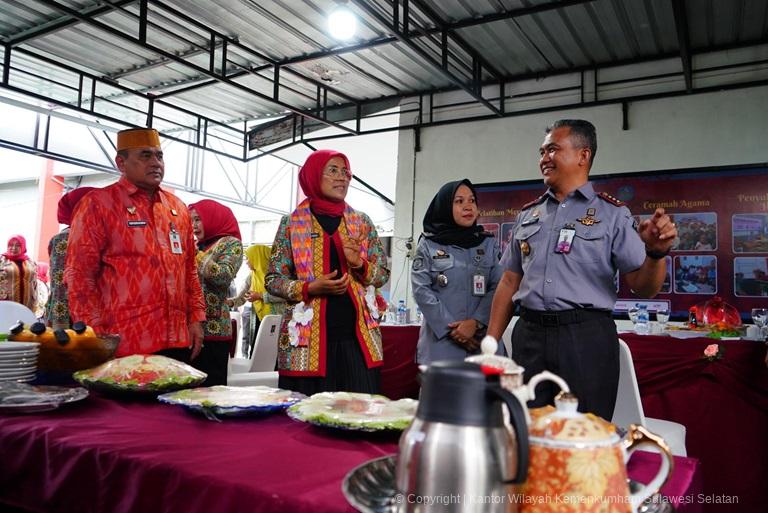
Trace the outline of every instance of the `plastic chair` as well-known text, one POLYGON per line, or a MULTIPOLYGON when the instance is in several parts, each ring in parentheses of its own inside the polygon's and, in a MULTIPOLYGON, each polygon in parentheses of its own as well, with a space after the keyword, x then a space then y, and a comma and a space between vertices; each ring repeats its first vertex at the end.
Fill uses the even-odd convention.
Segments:
POLYGON ((673 454, 679 456, 687 456, 687 451, 685 445, 686 427, 682 424, 665 420, 645 417, 632 358, 631 351, 625 341, 619 339, 620 353, 619 351, 620 367, 619 384, 612 422, 618 426, 626 429, 632 423, 642 425, 652 432, 662 437, 669 446, 673 454))
POLYGON ((277 347, 282 315, 267 315, 261 321, 250 359, 234 358, 230 360, 229 373, 227 380, 229 386, 244 386, 263 385, 277 387, 278 373, 274 371, 277 357, 277 347))
POLYGON ((512 335, 514 327, 516 323, 520 316, 513 316, 501 337, 502 338, 502 342, 506 350, 508 357, 512 358, 512 335))
POLYGON ((37 321, 35 314, 28 308, 22 304, 11 301, 0 301, 0 333, 9 333, 11 327, 19 321, 21 321, 26 324, 31 324, 37 321))

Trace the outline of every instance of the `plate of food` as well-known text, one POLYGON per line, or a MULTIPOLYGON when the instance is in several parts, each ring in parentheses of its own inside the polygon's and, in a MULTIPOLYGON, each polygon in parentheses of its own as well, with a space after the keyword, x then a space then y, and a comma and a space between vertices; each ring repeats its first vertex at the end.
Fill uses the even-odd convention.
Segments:
POLYGON ((416 412, 418 402, 412 399, 402 399, 394 401, 380 395, 345 392, 324 392, 313 395, 288 408, 287 413, 293 419, 319 426, 354 431, 374 432, 379 431, 400 431, 406 428, 411 422, 416 412))
POLYGON ((89 394, 88 390, 80 387, 36 386, 15 382, 0 382, 0 412, 21 413, 32 413, 53 410, 64 404, 79 401, 86 398, 89 394))
POLYGON ((95 368, 75 372, 72 377, 84 386, 90 389, 110 393, 124 393, 157 394, 197 386, 206 379, 207 374, 180 361, 159 355, 132 355, 109 361, 95 368))
POLYGON ((216 417, 232 417, 259 416, 283 410, 307 397, 297 392, 264 386, 246 386, 242 387, 214 386, 182 390, 164 394, 157 398, 164 403, 180 405, 189 410, 203 414, 210 418, 211 414, 216 417))

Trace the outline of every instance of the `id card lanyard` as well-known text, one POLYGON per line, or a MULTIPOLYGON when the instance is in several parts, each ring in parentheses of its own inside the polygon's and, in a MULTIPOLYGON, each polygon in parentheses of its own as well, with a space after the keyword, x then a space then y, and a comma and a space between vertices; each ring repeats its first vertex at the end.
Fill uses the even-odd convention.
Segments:
POLYGON ((480 267, 480 263, 482 259, 482 255, 478 254, 474 256, 474 260, 476 268, 472 280, 472 292, 473 296, 486 296, 486 284, 485 275, 481 272, 480 267))
POLYGON ((566 254, 570 253, 576 232, 574 224, 570 223, 561 228, 558 236, 558 241, 555 250, 556 253, 566 254))
POLYGON ((182 248, 181 239, 179 234, 176 230, 175 226, 173 222, 169 222, 170 231, 169 232, 169 238, 171 250, 172 254, 182 254, 182 248))

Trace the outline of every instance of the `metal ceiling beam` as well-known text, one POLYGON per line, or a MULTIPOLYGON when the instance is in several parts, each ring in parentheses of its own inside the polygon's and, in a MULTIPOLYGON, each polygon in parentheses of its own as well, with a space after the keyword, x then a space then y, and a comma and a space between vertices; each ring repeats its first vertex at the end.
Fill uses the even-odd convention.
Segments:
POLYGON ((448 24, 428 5, 421 0, 409 0, 424 14, 432 21, 441 32, 446 31, 449 33, 449 37, 453 38, 463 50, 475 59, 494 76, 498 79, 501 79, 501 73, 483 57, 479 51, 471 45, 453 29, 448 27, 448 24))
MULTIPOLYGON (((169 59, 162 57, 161 58, 120 71, 117 72, 107 73, 104 76, 115 80, 126 77, 133 74, 165 66, 171 62, 169 59)), ((188 58, 210 53, 211 49, 207 48, 202 48, 192 49, 184 52, 180 52, 176 55, 183 58, 188 58)), ((219 49, 223 46, 223 42, 217 42, 214 50, 219 49)))
MULTIPOLYGON (((181 58, 170 52, 125 33, 98 20, 93 19, 73 9, 54 0, 38 0, 44 4, 86 23, 94 26, 107 33, 154 52, 170 60, 186 66, 217 81, 284 108, 302 116, 347 132, 355 133, 355 131, 337 123, 331 122, 311 112, 303 110, 287 103, 277 100, 270 96, 256 91, 233 80, 227 75, 224 68, 220 75, 213 70, 204 68, 181 58)), ((146 20, 140 20, 140 23, 146 23, 146 20)), ((223 38, 226 44, 227 39, 223 38)))
MULTIPOLYGON (((253 73, 269 70, 273 70, 276 66, 293 73, 306 80, 312 80, 289 68, 290 65, 302 63, 334 56, 339 56, 361 50, 373 48, 394 43, 400 40, 397 36, 386 36, 356 44, 328 49, 274 61, 252 68, 248 71, 239 71, 228 74, 230 78, 235 79, 253 73)), ((538 13, 560 9, 572 6, 592 3, 597 0, 561 0, 528 7, 514 9, 504 12, 469 18, 444 24, 445 30, 450 31, 497 21, 513 19, 538 13)), ((159 95, 158 97, 167 97, 216 84, 218 80, 205 80, 181 89, 159 95)), ((405 37, 410 39, 432 35, 441 34, 442 30, 437 27, 424 28, 426 29, 404 31, 405 37)))
MULTIPOLYGON (((210 33, 212 37, 216 37, 222 40, 225 46, 230 46, 241 50, 262 61, 268 62, 268 68, 281 67, 281 64, 267 55, 244 44, 237 40, 215 30, 183 12, 176 9, 160 0, 152 0, 152 4, 197 27, 210 33)), ((339 90, 331 87, 319 80, 304 75, 286 67, 287 72, 305 81, 330 92, 350 102, 356 102, 356 99, 339 90)), ((252 68, 242 70, 244 74, 253 74, 263 79, 272 81, 267 77, 257 75, 256 69, 252 68)), ((154 25, 157 29, 164 30, 164 28, 159 26, 154 25)), ((179 36, 168 31, 165 31, 178 38, 179 36)))
MULTIPOLYGON (((560 0, 528 7, 524 7, 498 13, 468 18, 452 22, 447 22, 443 24, 444 29, 453 32, 459 29, 505 20, 513 19, 534 14, 560 9, 576 5, 588 4, 598 0, 560 0)), ((352 45, 323 50, 280 60, 276 63, 283 66, 321 59, 326 57, 345 54, 389 44, 399 41, 399 37, 391 36, 385 36, 352 45)), ((431 27, 418 30, 410 30, 404 31, 405 37, 411 39, 424 36, 441 34, 442 30, 438 27, 431 27)), ((256 70, 261 69, 257 66, 256 70)))
MULTIPOLYGON (((417 44, 401 30, 398 12, 393 7, 392 18, 388 19, 384 16, 374 7, 368 4, 367 0, 353 0, 356 5, 367 13, 383 27, 393 31, 396 37, 412 51, 445 77, 498 116, 503 114, 501 110, 482 96, 482 88, 481 71, 476 68, 477 61, 473 61, 473 71, 471 81, 469 85, 460 77, 451 72, 448 68, 448 57, 449 51, 448 37, 450 33, 446 30, 442 30, 441 47, 441 62, 437 62, 429 53, 417 44)), ((410 13, 404 8, 403 17, 403 25, 407 33, 410 13)), ((395 0, 396 6, 402 0, 395 0)), ((405 7, 409 0, 403 0, 405 7)))
MULTIPOLYGON (((66 15, 59 19, 50 21, 25 30, 8 39, 6 43, 12 46, 16 46, 69 27, 76 24, 81 23, 81 20, 70 15, 66 15)), ((110 4, 86 8, 81 11, 85 16, 99 16, 139 0, 117 0, 110 4)))
MULTIPOLYGON (((503 117, 514 117, 595 107, 620 104, 627 102, 638 102, 666 98, 672 98, 690 94, 702 94, 758 87, 768 87, 768 80, 756 80, 749 82, 719 85, 699 88, 690 93, 682 90, 625 97, 550 106, 504 113, 503 117)), ((465 118, 413 123, 395 126, 361 131, 361 135, 368 135, 382 133, 395 130, 406 130, 451 125, 455 124, 477 122, 498 119, 497 115, 488 114, 471 116, 465 118)), ((265 156, 270 155, 289 148, 299 143, 307 143, 349 137, 349 134, 334 135, 314 137, 305 141, 292 142, 263 151, 258 155, 250 157, 245 161, 249 162, 265 156)))
POLYGON ((672 5, 677 35, 680 57, 682 65, 686 88, 687 93, 693 91, 692 74, 692 59, 690 45, 690 39, 687 19, 687 15, 684 0, 672 0, 672 5))

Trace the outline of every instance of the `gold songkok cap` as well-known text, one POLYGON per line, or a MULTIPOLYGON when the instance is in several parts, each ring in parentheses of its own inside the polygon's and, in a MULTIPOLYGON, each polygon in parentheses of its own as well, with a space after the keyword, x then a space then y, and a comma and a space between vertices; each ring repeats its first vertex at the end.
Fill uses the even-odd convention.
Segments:
POLYGON ((117 135, 117 151, 127 150, 136 148, 153 147, 161 147, 158 131, 152 128, 138 128, 136 129, 130 129, 119 131, 117 135))

